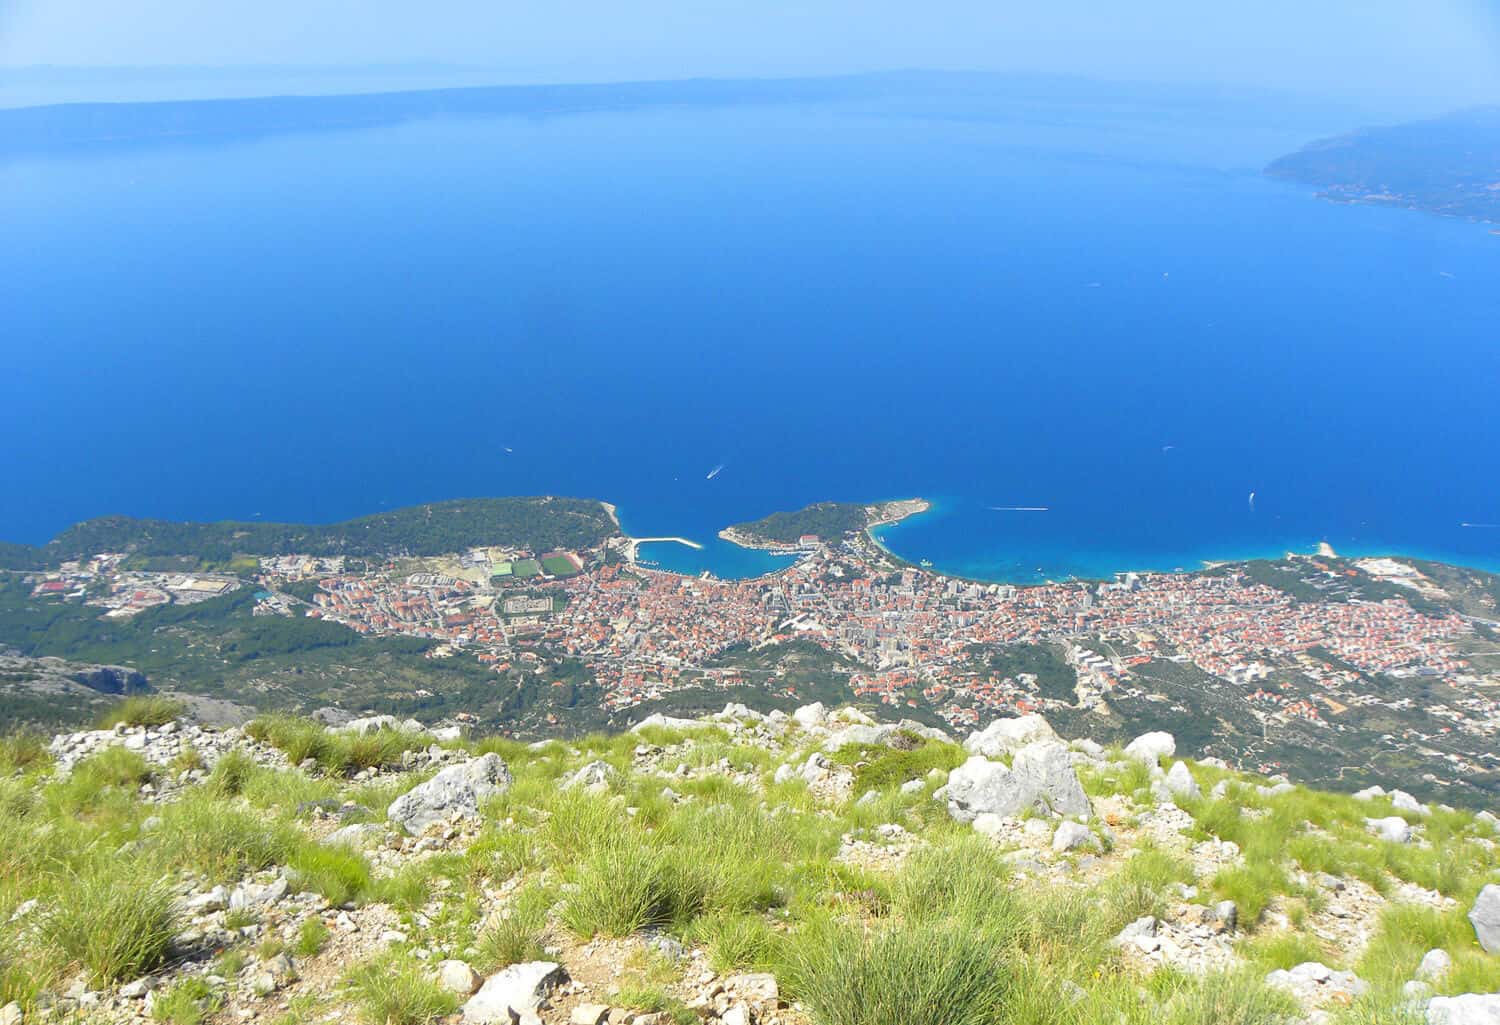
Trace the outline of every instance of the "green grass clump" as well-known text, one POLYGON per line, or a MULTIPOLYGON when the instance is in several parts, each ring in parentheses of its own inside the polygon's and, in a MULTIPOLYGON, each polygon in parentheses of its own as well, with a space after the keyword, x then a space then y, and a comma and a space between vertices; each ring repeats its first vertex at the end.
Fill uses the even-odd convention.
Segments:
POLYGON ((435 858, 425 862, 408 863, 393 873, 374 879, 370 885, 367 895, 368 901, 387 904, 413 912, 427 901, 431 890, 435 858))
POLYGON ((947 845, 924 848, 914 853, 893 885, 892 900, 897 909, 910 920, 953 918, 971 922, 986 921, 993 927, 1001 920, 1010 921, 1018 911, 1013 893, 1006 884, 1011 873, 993 844, 972 834, 947 845))
POLYGON ((1235 901, 1240 922, 1247 928, 1253 928, 1273 899, 1289 890, 1290 886, 1286 872, 1279 864, 1265 861, 1248 861, 1243 865, 1222 869, 1212 878, 1211 885, 1217 899, 1235 901))
POLYGON ((543 944, 546 930, 547 916, 554 899, 552 891, 533 883, 522 888, 515 894, 506 917, 496 920, 481 932, 476 944, 480 954, 476 967, 486 974, 513 964, 544 958, 543 944))
POLYGON ((201 977, 188 976, 157 994, 152 1009, 152 1018, 167 1025, 202 1025, 219 1007, 221 1000, 201 977))
POLYGON ((505 880, 516 874, 539 866, 541 862, 537 841, 527 832, 512 830, 486 831, 465 851, 469 880, 476 882, 486 879, 505 880))
POLYGON ((90 791, 113 787, 133 789, 150 780, 153 774, 151 768, 142 755, 118 746, 111 746, 78 762, 74 767, 70 782, 81 791, 90 791))
POLYGON ((168 864, 195 870, 219 881, 231 881, 247 873, 283 863, 303 841, 295 829, 282 823, 217 800, 206 794, 192 794, 175 803, 165 806, 161 813, 162 824, 150 837, 168 864))
POLYGON ((100 716, 97 722, 98 729, 109 729, 122 724, 130 726, 160 726, 177 719, 185 712, 184 702, 156 695, 140 695, 127 698, 112 707, 100 716))
POLYGON ((324 728, 311 720, 280 713, 273 713, 256 718, 246 725, 245 732, 257 741, 269 744, 281 751, 294 766, 310 758, 320 762, 330 742, 330 736, 324 728))
POLYGON ((57 989, 67 967, 52 952, 24 948, 16 936, 7 934, 8 930, 0 926, 0 1008, 13 1001, 29 1012, 45 992, 57 989))
POLYGON ((48 767, 52 761, 47 738, 31 731, 0 737, 0 776, 29 772, 48 767))
POLYGON ((666 1013, 674 1025, 697 1025, 701 1020, 698 1014, 669 993, 664 986, 652 984, 629 983, 614 990, 610 995, 610 1002, 620 1007, 647 1014, 666 1013))
POLYGON ((682 909, 676 902, 678 880, 672 877, 667 855, 642 837, 626 833, 611 841, 598 844, 579 864, 574 882, 576 887, 561 906, 560 917, 565 926, 582 939, 597 936, 624 937, 646 926, 669 924, 682 909))
POLYGON ((345 734, 331 732, 313 720, 277 713, 259 717, 246 725, 246 731, 252 738, 280 749, 295 766, 312 758, 326 774, 347 777, 366 768, 398 765, 404 751, 427 746, 432 739, 424 734, 382 729, 363 734, 345 734))
POLYGON ((1214 974, 1187 980, 1166 1000, 1165 1015, 1157 1020, 1170 1025, 1282 1025, 1295 1019, 1299 1008, 1290 996, 1267 986, 1256 973, 1240 971, 1214 974))
POLYGON ((1478 945, 1472 924, 1467 919, 1468 903, 1448 911, 1408 904, 1393 904, 1382 911, 1379 930, 1366 947, 1356 968, 1358 974, 1379 986, 1395 989, 1405 980, 1411 978, 1423 955, 1431 949, 1445 949, 1454 960, 1449 973, 1434 982, 1435 991, 1444 994, 1471 992, 1500 992, 1500 959, 1484 953, 1478 945))
POLYGON ((913 738, 917 745, 909 750, 900 750, 881 745, 846 745, 832 756, 833 762, 854 768, 854 789, 857 794, 899 785, 912 779, 923 778, 934 768, 947 772, 963 764, 968 755, 959 745, 913 738))
POLYGON ((687 937, 691 942, 706 946, 710 964, 716 971, 724 975, 740 970, 769 968, 772 964, 781 939, 764 915, 721 913, 700 918, 695 921, 687 937))
POLYGON ((321 952, 330 937, 330 931, 320 918, 312 917, 303 921, 292 944, 292 953, 298 957, 305 958, 314 956, 321 952))
POLYGON ((342 846, 330 846, 314 843, 303 843, 291 855, 287 863, 295 874, 298 887, 322 894, 331 904, 342 905, 356 901, 371 888, 371 875, 369 865, 359 853, 342 846))
POLYGON ((241 749, 236 748, 223 756, 216 764, 205 784, 208 790, 217 797, 225 798, 238 796, 242 794, 249 780, 259 769, 251 755, 241 749))
POLYGON ((1275 932, 1251 938, 1240 944, 1239 951, 1247 959, 1265 972, 1281 969, 1288 969, 1309 961, 1324 963, 1337 968, 1337 962, 1325 945, 1310 935, 1293 932, 1275 932))
POLYGON ((434 982, 420 966, 391 955, 361 965, 349 973, 348 981, 362 1020, 369 1025, 426 1025, 453 1012, 457 1008, 458 998, 434 982))
POLYGON ((163 885, 146 882, 150 877, 148 866, 114 863, 66 881, 42 927, 47 940, 64 958, 82 967, 97 984, 133 980, 166 962, 177 924, 170 891, 163 885))
POLYGON ((536 924, 525 917, 512 914, 483 929, 476 942, 479 954, 475 966, 480 972, 488 974, 514 964, 544 959, 545 953, 543 947, 543 934, 536 924))
POLYGON ((923 923, 866 932, 850 924, 808 928, 796 937, 783 975, 792 993, 808 1008, 819 1025, 886 1025, 895 1021, 927 1025, 994 1025, 1004 1005, 1010 972, 988 936, 960 925, 923 923))

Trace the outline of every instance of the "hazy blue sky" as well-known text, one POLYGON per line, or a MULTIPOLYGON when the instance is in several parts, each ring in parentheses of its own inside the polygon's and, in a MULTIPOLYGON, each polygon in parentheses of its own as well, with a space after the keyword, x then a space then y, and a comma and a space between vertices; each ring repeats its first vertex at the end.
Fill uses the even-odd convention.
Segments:
POLYGON ((908 67, 1065 71, 1111 78, 1218 81, 1370 96, 1417 95, 1456 100, 1500 100, 1500 0, 880 0, 538 0, 532 4, 487 0, 0 0, 0 65, 183 65, 308 64, 432 61, 486 64, 519 78, 580 81, 632 77, 816 73, 908 67))

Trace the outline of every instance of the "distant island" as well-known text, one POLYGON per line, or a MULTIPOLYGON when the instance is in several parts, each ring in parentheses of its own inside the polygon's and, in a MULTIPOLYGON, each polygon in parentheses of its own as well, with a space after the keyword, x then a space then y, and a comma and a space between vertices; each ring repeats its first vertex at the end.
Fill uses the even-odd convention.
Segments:
POLYGON ((1320 187, 1320 197, 1336 201, 1396 206, 1438 214, 1500 223, 1500 107, 1483 107, 1453 113, 1440 118, 1387 127, 1365 128, 1347 135, 1320 140, 1272 162, 1264 171, 1268 176, 1320 187))
POLYGON ((744 547, 778 551, 799 551, 827 542, 838 541, 871 528, 896 522, 928 510, 931 504, 920 497, 872 504, 837 502, 814 503, 799 510, 776 512, 758 520, 734 524, 719 533, 721 538, 744 547))

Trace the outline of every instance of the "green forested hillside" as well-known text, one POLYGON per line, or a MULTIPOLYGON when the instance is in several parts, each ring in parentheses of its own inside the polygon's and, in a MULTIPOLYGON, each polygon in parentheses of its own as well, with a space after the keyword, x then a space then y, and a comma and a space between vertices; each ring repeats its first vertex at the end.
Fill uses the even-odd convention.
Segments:
POLYGON ((99 517, 73 526, 45 546, 0 545, 0 567, 24 568, 109 551, 126 551, 149 556, 190 555, 211 562, 226 562, 236 554, 264 555, 291 554, 374 556, 401 554, 428 556, 463 550, 476 545, 510 545, 538 550, 592 547, 616 532, 616 526, 601 503, 595 500, 544 496, 460 499, 398 509, 327 525, 228 521, 212 523, 185 523, 120 516, 99 517))

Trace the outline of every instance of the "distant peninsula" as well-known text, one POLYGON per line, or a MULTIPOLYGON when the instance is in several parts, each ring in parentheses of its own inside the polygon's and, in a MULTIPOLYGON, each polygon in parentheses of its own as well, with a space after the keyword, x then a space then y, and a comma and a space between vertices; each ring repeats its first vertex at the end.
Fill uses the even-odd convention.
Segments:
POLYGON ((0 568, 36 569, 103 551, 127 553, 143 558, 192 556, 207 563, 227 563, 237 556, 273 556, 302 553, 318 556, 384 557, 393 555, 430 556, 485 544, 504 543, 539 552, 555 549, 593 547, 620 532, 611 508, 598 500, 549 496, 526 496, 448 500, 386 511, 332 524, 296 524, 259 521, 179 522, 123 516, 100 517, 75 524, 42 547, 0 542, 0 568))
POLYGON ((1488 222, 1500 222, 1500 106, 1469 109, 1438 118, 1394 126, 1365 128, 1353 133, 1317 141, 1296 152, 1277 159, 1264 170, 1268 176, 1318 187, 1320 197, 1335 201, 1393 206, 1488 222))
POLYGON ((825 542, 837 541, 877 526, 893 523, 928 510, 931 504, 920 497, 869 504, 838 502, 819 502, 795 511, 776 512, 757 520, 732 525, 719 533, 721 538, 744 547, 778 551, 798 551, 825 542))

